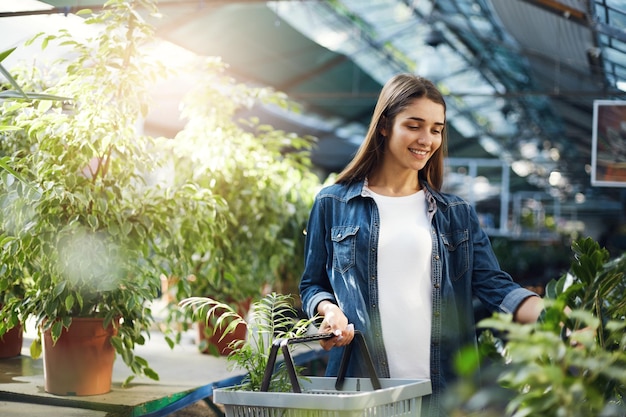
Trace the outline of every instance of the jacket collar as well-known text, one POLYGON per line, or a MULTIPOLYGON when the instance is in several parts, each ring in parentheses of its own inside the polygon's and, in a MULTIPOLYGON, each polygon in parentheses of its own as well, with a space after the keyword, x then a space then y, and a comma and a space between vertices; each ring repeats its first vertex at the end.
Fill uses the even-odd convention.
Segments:
POLYGON ((422 180, 421 184, 427 195, 427 197, 430 201, 430 197, 434 198, 437 202, 437 203, 447 207, 449 205, 449 201, 439 192, 433 189, 427 182, 423 181, 422 180))
MULTIPOLYGON (((355 197, 360 196, 366 197, 370 195, 367 188, 367 179, 357 181, 353 182, 348 185, 345 194, 346 200, 350 200, 355 197)), ((434 190, 427 182, 421 181, 422 188, 424 189, 428 202, 432 199, 436 200, 437 203, 447 207, 449 204, 448 200, 439 192, 434 190)))

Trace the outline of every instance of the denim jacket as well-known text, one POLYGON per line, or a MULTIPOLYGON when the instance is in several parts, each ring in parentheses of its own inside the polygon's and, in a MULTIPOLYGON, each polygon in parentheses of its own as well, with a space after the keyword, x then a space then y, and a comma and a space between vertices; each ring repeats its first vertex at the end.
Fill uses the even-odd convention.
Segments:
MULTIPOLYGON (((441 394, 454 379, 453 362, 456 352, 468 345, 476 345, 475 321, 473 302, 476 296, 489 311, 513 313, 524 299, 535 294, 521 287, 500 269, 487 235, 481 228, 475 211, 468 203, 456 196, 436 192, 423 182, 431 225, 432 249, 432 320, 430 366, 432 393, 423 404, 422 415, 440 416, 441 394)), ((326 299, 338 304, 351 323, 364 334, 379 377, 390 377, 378 307, 377 254, 379 231, 379 212, 365 185, 365 181, 348 184, 334 184, 322 189, 316 197, 308 223, 305 247, 305 267, 300 284, 300 291, 304 311, 311 317, 315 316, 318 303, 326 299)), ((341 347, 330 350, 327 376, 336 376, 342 352, 341 347)), ((347 376, 367 376, 355 350, 349 364, 347 376)), ((419 317, 407 317, 407 320, 419 320, 419 317)))

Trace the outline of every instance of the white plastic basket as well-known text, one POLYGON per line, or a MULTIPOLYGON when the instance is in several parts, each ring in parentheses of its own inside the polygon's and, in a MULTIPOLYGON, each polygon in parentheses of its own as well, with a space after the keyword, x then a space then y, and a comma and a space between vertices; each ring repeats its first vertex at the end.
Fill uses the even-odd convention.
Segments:
POLYGON ((387 379, 378 379, 362 333, 355 332, 354 342, 345 348, 337 378, 319 377, 309 377, 298 381, 288 346, 292 343, 298 343, 330 337, 331 333, 309 337, 276 340, 272 347, 265 372, 264 380, 260 391, 247 391, 234 387, 215 389, 213 393, 213 402, 224 405, 226 417, 383 417, 406 416, 419 417, 421 410, 421 398, 431 393, 431 380, 387 379), (278 352, 282 347, 286 365, 294 392, 268 392, 269 384, 278 352), (344 378, 349 356, 355 342, 359 344, 369 372, 369 378, 344 378))
POLYGON ((366 417, 382 417, 405 416, 419 417, 421 410, 421 398, 431 393, 430 380, 380 379, 381 388, 374 390, 368 378, 345 378, 341 392, 335 389, 335 378, 319 377, 310 377, 308 381, 302 381, 302 393, 286 392, 259 392, 236 390, 236 387, 216 389, 213 394, 213 402, 224 405, 226 417, 366 417))

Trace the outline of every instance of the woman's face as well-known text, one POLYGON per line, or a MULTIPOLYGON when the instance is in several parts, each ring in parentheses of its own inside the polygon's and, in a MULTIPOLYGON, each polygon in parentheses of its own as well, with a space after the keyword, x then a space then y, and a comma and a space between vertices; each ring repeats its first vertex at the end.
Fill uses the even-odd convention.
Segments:
POLYGON ((396 169, 418 171, 422 169, 437 149, 441 146, 443 138, 442 134, 445 121, 445 113, 443 105, 434 102, 426 98, 420 98, 415 100, 400 113, 396 117, 392 126, 391 132, 386 132, 384 128, 381 133, 385 136, 385 165, 394 165, 396 169))

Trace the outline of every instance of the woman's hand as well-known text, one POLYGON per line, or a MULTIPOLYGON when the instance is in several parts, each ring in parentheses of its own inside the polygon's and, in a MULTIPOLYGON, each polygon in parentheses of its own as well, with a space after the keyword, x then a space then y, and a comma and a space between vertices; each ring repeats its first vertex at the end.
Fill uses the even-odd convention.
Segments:
POLYGON ((323 320, 318 331, 321 333, 333 333, 335 336, 329 339, 321 340, 320 344, 325 350, 329 350, 334 347, 344 346, 349 344, 352 340, 354 336, 354 326, 348 323, 347 318, 341 309, 335 304, 328 301, 322 301, 317 307, 319 314, 323 316, 323 320))
POLYGON ((532 296, 525 299, 520 305, 517 310, 514 314, 514 321, 521 323, 533 323, 537 321, 544 307, 543 299, 538 296, 532 296))

